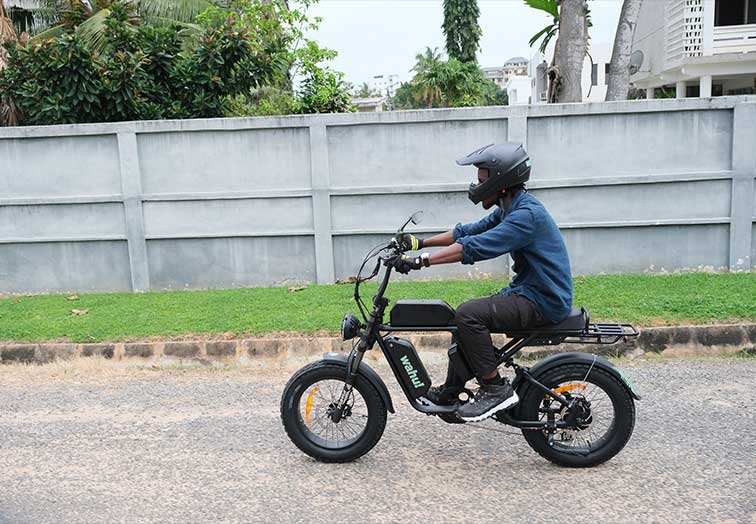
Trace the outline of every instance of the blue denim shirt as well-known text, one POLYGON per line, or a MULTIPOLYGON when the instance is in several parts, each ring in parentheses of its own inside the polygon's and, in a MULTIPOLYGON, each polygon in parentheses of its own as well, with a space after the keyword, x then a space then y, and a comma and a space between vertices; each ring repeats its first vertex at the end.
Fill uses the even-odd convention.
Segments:
POLYGON ((569 258, 563 238, 555 222, 542 203, 526 191, 521 191, 512 201, 508 211, 504 212, 498 208, 480 221, 464 225, 458 223, 453 230, 454 241, 463 245, 463 264, 472 264, 478 261, 491 259, 509 252, 512 258, 515 276, 508 286, 500 291, 504 294, 515 293, 524 296, 538 305, 544 317, 555 324, 567 318, 572 306, 572 282, 569 258))

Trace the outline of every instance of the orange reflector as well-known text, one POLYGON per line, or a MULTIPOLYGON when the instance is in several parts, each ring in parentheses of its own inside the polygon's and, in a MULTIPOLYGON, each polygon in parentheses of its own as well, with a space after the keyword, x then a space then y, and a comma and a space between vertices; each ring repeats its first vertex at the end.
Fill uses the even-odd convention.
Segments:
POLYGON ((308 425, 311 423, 310 412, 311 412, 314 394, 318 392, 318 388, 316 385, 311 391, 308 395, 306 403, 305 416, 305 420, 308 425))
MULTIPOLYGON (((561 394, 565 392, 570 391, 577 388, 584 389, 582 390, 586 389, 586 386, 581 384, 570 384, 572 385, 567 385, 556 388, 552 390, 554 393, 561 394)), ((545 395, 545 398, 548 398, 548 395, 545 395)))

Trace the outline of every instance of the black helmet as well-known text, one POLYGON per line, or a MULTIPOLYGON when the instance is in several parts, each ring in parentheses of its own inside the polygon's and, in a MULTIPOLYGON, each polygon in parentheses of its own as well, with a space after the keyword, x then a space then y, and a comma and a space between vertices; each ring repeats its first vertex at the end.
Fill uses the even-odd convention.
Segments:
POLYGON ((456 161, 457 165, 464 166, 470 165, 489 170, 489 178, 483 183, 471 183, 468 194, 471 201, 476 204, 497 193, 504 189, 519 185, 529 180, 530 176, 531 164, 529 157, 522 144, 508 142, 499 144, 489 144, 456 161))

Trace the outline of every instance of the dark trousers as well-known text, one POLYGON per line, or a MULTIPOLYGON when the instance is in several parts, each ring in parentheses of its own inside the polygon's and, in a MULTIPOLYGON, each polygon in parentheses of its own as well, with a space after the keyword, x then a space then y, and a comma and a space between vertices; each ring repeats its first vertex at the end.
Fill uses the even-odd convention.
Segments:
MULTIPOLYGON (((546 322, 538 307, 528 299, 520 295, 514 294, 507 295, 497 294, 492 296, 468 301, 460 305, 456 312, 455 321, 457 328, 457 338, 461 349, 472 371, 478 379, 497 369, 495 353, 491 333, 502 333, 514 329, 524 329, 545 324, 546 322)), ((446 384, 451 385, 448 381, 452 378, 451 368, 446 384)))

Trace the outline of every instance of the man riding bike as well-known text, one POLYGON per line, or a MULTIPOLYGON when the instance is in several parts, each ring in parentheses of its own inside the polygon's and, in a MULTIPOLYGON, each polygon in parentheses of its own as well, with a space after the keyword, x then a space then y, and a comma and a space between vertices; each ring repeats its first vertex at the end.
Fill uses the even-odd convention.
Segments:
MULTIPOLYGON (((471 300, 460 305, 456 312, 455 320, 459 345, 481 386, 471 402, 462 404, 456 412, 460 419, 467 421, 480 421, 501 410, 514 406, 519 400, 508 381, 499 375, 491 333, 525 329, 550 323, 559 323, 568 316, 572 305, 572 282, 568 255, 564 241, 555 222, 542 203, 529 193, 524 185, 530 178, 531 165, 529 157, 521 144, 504 143, 485 146, 456 161, 459 166, 474 165, 477 169, 478 182, 470 184, 469 197, 474 204, 482 203, 484 209, 499 207, 480 221, 464 225, 458 224, 451 231, 423 239, 405 233, 399 238, 404 250, 418 250, 428 247, 444 247, 431 254, 425 253, 415 257, 402 256, 394 261, 395 270, 405 273, 434 265, 459 262, 469 264, 494 258, 509 253, 512 258, 515 275, 509 285, 493 296, 471 300)), ((453 403, 464 386, 463 380, 455 374, 450 362, 445 384, 431 388, 425 397, 437 404, 453 403)))

